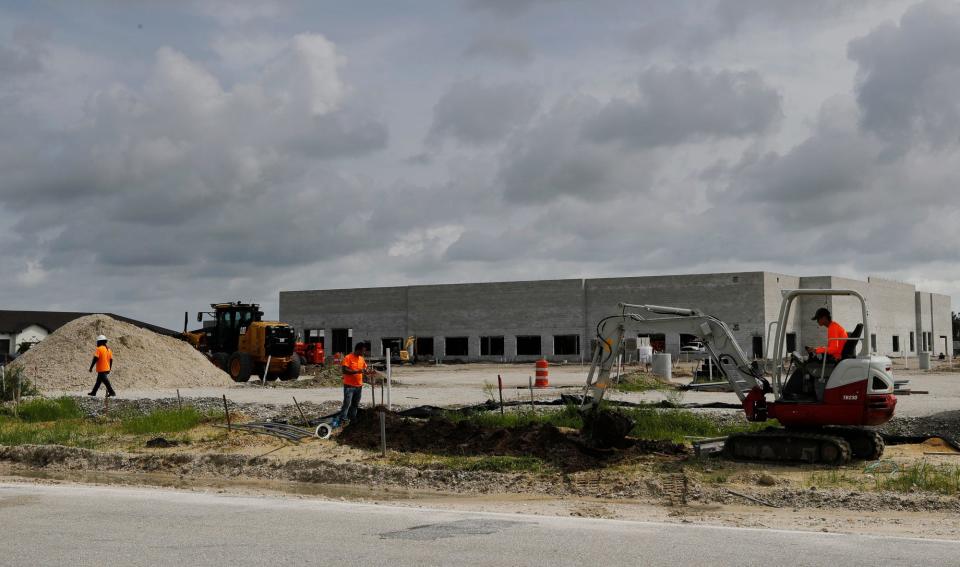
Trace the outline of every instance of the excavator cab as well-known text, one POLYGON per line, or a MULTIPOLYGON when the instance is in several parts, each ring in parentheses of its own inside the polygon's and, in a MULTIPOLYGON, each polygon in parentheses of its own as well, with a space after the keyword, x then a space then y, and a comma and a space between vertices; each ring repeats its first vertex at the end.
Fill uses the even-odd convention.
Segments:
POLYGON ((803 289, 784 291, 777 323, 774 353, 762 361, 752 360, 745 354, 728 325, 717 318, 689 308, 620 303, 620 312, 601 319, 597 326, 597 345, 587 378, 582 409, 587 432, 596 442, 611 442, 603 434, 624 427, 600 426, 600 403, 612 383, 611 372, 624 348, 626 336, 641 333, 672 333, 692 335, 700 339, 739 399, 747 419, 754 422, 777 420, 783 428, 732 435, 725 442, 725 454, 733 458, 775 461, 796 461, 841 464, 853 458, 876 459, 883 453, 883 443, 876 431, 863 427, 880 425, 892 418, 896 404, 889 357, 871 355, 865 343, 870 327, 865 298, 858 291, 845 289, 803 289), (848 337, 839 361, 803 359, 795 353, 785 353, 787 342, 788 318, 799 299, 812 296, 831 297, 853 297, 861 305, 862 321, 848 337), (857 352, 859 342, 865 345, 857 352))

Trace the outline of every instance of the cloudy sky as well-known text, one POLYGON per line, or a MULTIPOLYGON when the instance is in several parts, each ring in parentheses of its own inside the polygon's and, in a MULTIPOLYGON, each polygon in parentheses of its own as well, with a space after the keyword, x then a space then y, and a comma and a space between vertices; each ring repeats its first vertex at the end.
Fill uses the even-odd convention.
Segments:
POLYGON ((56 2, 0 1, 0 241, 5 242, 1 307, 112 311, 177 328, 184 312, 217 300, 255 300, 275 315, 278 290, 430 283, 756 270, 894 278, 960 297, 960 3, 943 1, 715 0, 471 0, 256 2, 56 2))

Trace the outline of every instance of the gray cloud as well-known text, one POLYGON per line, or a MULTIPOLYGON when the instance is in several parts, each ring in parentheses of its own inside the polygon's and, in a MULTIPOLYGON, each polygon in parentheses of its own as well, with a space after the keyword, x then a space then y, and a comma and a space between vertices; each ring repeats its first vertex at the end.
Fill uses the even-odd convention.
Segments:
POLYGON ((627 35, 627 44, 636 50, 644 53, 667 50, 686 55, 700 55, 718 43, 733 39, 745 28, 752 26, 762 26, 766 29, 796 29, 802 26, 816 25, 836 20, 841 16, 856 13, 867 7, 879 7, 892 0, 849 0, 841 2, 830 0, 813 0, 797 2, 792 0, 695 0, 687 2, 665 2, 648 4, 643 11, 635 12, 636 19, 627 35))
POLYGON ((538 89, 528 84, 517 83, 485 84, 476 80, 466 80, 454 83, 435 105, 428 140, 435 143, 450 138, 466 144, 480 145, 502 140, 512 130, 525 124, 537 110, 540 94, 538 89))
POLYGON ((858 101, 863 109, 863 127, 879 135, 900 150, 906 149, 911 141, 917 137, 936 146, 959 143, 960 139, 960 99, 956 96, 960 89, 960 7, 954 2, 926 1, 913 7, 905 13, 898 24, 884 24, 865 36, 849 42, 849 57, 859 64, 858 101))
POLYGON ((519 35, 500 30, 483 32, 473 39, 463 52, 464 57, 470 59, 479 59, 484 58, 519 65, 526 65, 533 61, 533 48, 527 40, 519 35))
POLYGON ((572 0, 468 0, 467 5, 470 9, 480 11, 486 11, 502 18, 514 18, 524 14, 537 4, 545 4, 567 2, 572 0))
POLYGON ((279 57, 266 65, 255 80, 225 87, 219 77, 175 49, 161 48, 143 87, 113 86, 92 95, 81 125, 66 131, 46 132, 25 124, 30 135, 3 142, 2 168, 10 174, 0 186, 0 202, 22 213, 18 226, 29 233, 48 223, 52 211, 70 211, 58 218, 59 229, 43 243, 43 266, 48 269, 65 268, 88 262, 120 268, 155 266, 189 267, 214 257, 218 263, 255 267, 289 265, 355 251, 374 244, 363 231, 363 219, 347 222, 342 213, 354 204, 371 201, 369 184, 346 179, 316 161, 365 154, 386 146, 387 127, 343 103, 344 86, 337 73, 339 55, 323 37, 304 35, 293 38, 279 57))
POLYGON ((639 78, 639 96, 633 100, 614 99, 584 125, 584 135, 595 142, 616 142, 635 147, 649 147, 676 144, 687 141, 707 138, 740 137, 761 133, 771 127, 781 116, 780 95, 763 81, 762 77, 755 71, 740 72, 699 70, 678 67, 670 70, 655 68, 644 71, 639 78))
MULTIPOLYGON (((0 229, 7 277, 0 299, 11 307, 114 311, 172 326, 180 325, 178 313, 221 299, 257 300, 275 314, 276 290, 416 283, 763 269, 800 273, 880 274, 960 295, 960 275, 950 243, 960 240, 960 210, 952 192, 960 183, 960 150, 949 139, 956 119, 952 98, 952 6, 923 3, 904 17, 887 3, 727 1, 637 4, 623 0, 564 2, 494 2, 455 7, 437 1, 429 27, 403 10, 372 10, 351 4, 332 12, 315 3, 205 4, 205 15, 180 28, 163 18, 143 19, 157 9, 130 2, 100 13, 103 26, 77 29, 73 3, 2 11, 9 30, 34 20, 55 34, 17 33, 0 41, 8 70, 0 88, 0 229), (628 49, 622 38, 644 24, 649 33, 628 49)), ((179 17, 197 5, 174 8, 179 17)))

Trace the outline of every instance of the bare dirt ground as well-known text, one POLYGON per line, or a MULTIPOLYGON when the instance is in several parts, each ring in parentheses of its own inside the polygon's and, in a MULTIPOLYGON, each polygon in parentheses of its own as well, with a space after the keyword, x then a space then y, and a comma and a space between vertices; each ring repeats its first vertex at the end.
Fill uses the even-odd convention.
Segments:
MULTIPOLYGON (((357 442, 312 439, 296 445, 268 437, 227 431, 206 425, 174 438, 175 446, 164 448, 123 445, 96 450, 50 446, 0 447, 0 474, 49 482, 144 484, 193 490, 292 494, 298 497, 348 499, 454 509, 702 523, 725 525, 960 539, 960 498, 922 489, 882 490, 878 483, 893 470, 905 470, 920 463, 934 467, 960 465, 960 453, 940 441, 888 447, 879 468, 860 462, 836 469, 808 465, 776 466, 695 458, 655 447, 600 466, 525 470, 471 470, 431 454, 428 447, 394 445, 384 459, 366 437, 357 442)), ((403 383, 392 388, 392 401, 401 408, 420 405, 455 406, 486 401, 498 374, 505 380, 505 400, 528 400, 527 379, 532 367, 513 365, 456 365, 396 368, 393 376, 403 383)), ((219 396, 227 394, 236 419, 296 418, 291 399, 295 395, 310 416, 323 415, 339 406, 340 388, 330 387, 292 389, 251 383, 222 389, 180 389, 181 397, 207 411, 216 411, 219 396)), ((930 391, 928 395, 901 396, 890 433, 911 434, 949 426, 960 430, 960 413, 943 413, 960 408, 960 373, 942 369, 933 372, 899 369, 896 378, 909 378, 913 389, 930 391)), ((583 383, 585 370, 577 366, 551 367, 551 388, 533 392, 538 399, 556 398, 560 392, 576 393, 583 383)), ((124 404, 143 411, 176 403, 171 391, 121 391, 116 408, 124 404)), ((679 402, 735 402, 733 394, 687 392, 679 402)), ((660 392, 616 393, 614 399, 656 401, 677 395, 660 392)), ((83 400, 88 412, 97 413, 101 400, 83 400)), ((736 416, 736 410, 709 410, 710 415, 736 416)), ((466 444, 470 435, 453 441, 466 444)), ((367 389, 363 404, 371 402, 367 389)), ((523 454, 521 445, 512 454, 523 454)))

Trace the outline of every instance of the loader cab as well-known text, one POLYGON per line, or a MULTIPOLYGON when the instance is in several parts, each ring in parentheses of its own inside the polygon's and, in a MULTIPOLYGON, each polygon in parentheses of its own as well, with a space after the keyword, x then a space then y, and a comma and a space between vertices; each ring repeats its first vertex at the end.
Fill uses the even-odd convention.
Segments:
POLYGON ((252 323, 260 321, 263 315, 258 304, 245 304, 238 302, 234 303, 211 304, 212 312, 198 312, 198 321, 202 320, 204 313, 213 317, 212 326, 205 327, 207 344, 210 351, 231 353, 238 350, 240 336, 245 333, 252 323))

